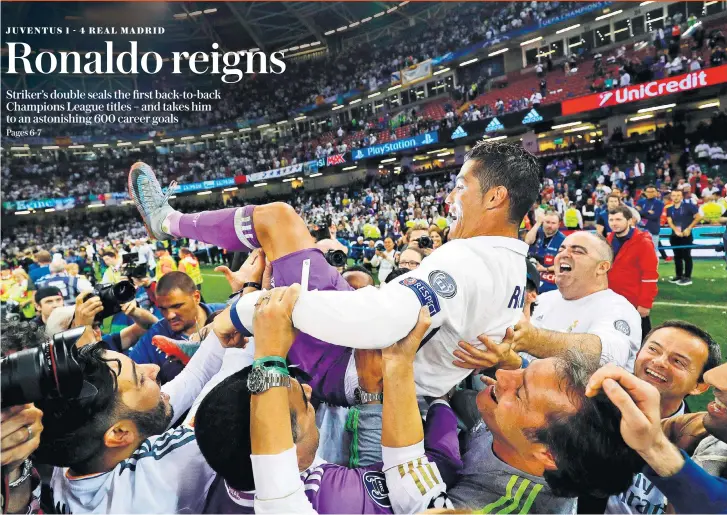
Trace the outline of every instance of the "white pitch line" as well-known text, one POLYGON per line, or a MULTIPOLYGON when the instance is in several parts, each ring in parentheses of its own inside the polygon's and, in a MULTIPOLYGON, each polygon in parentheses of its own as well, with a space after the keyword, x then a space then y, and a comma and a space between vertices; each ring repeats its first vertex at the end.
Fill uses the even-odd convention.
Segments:
POLYGON ((656 301, 653 305, 673 306, 678 307, 690 307, 710 309, 720 309, 727 310, 727 305, 700 304, 679 303, 671 302, 664 302, 656 301))

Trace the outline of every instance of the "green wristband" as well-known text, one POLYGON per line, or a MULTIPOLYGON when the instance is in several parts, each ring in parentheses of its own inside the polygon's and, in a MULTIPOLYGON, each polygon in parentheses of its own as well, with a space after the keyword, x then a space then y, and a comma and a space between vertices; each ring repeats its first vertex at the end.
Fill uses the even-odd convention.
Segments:
POLYGON ((272 364, 278 364, 287 369, 287 360, 279 356, 265 356, 254 360, 252 366, 258 366, 272 364))

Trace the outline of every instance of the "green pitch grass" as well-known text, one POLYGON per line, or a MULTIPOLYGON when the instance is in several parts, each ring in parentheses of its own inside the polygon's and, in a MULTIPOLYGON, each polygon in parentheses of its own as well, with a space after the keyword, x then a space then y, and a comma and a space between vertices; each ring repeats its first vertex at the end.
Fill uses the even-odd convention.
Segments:
MULTIPOLYGON (((727 359, 727 271, 723 260, 696 260, 694 268, 692 286, 678 286, 667 282, 668 278, 674 274, 674 264, 661 261, 659 291, 655 305, 652 310, 652 322, 654 326, 668 319, 679 319, 691 322, 706 330, 721 344, 723 357, 727 359)), ((210 302, 225 302, 231 292, 231 288, 223 276, 214 272, 212 267, 203 267, 204 282, 203 293, 206 300, 210 302)), ((713 397, 711 391, 699 397, 690 398, 688 402, 692 411, 699 411, 704 409, 706 405, 713 397)))

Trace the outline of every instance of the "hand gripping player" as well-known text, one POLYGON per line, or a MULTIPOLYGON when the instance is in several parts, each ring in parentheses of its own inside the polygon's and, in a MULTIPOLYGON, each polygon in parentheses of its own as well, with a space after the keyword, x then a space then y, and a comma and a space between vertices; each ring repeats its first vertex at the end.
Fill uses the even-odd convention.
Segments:
MULTIPOLYGON (((293 323, 300 333, 291 350, 290 360, 305 370, 315 368, 344 376, 351 348, 372 349, 384 348, 405 337, 415 325, 422 305, 429 308, 431 325, 414 362, 418 395, 442 396, 469 374, 469 370, 455 366, 453 352, 461 339, 483 349, 477 336, 484 334, 498 343, 504 338, 506 330, 520 320, 525 299, 527 244, 517 239, 519 224, 539 193, 539 167, 535 158, 518 145, 479 142, 468 154, 453 189, 446 199, 453 222, 449 242, 432 253, 419 268, 380 288, 368 287, 353 291, 317 248, 305 223, 289 205, 276 203, 183 215, 170 206, 152 169, 142 162, 132 165, 129 177, 129 191, 139 210, 150 234, 158 239, 193 238, 233 251, 250 251, 261 247, 273 266, 273 287, 301 283, 303 263, 309 261, 308 289, 303 290, 293 311, 293 323)), ((266 292, 254 292, 240 298, 215 326, 218 333, 238 331, 244 335, 250 335, 255 302, 266 292)))

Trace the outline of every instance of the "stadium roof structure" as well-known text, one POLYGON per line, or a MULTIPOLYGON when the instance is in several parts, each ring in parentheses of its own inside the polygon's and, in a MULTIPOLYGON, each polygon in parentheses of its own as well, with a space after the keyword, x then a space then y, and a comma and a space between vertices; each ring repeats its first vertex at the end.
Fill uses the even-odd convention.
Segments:
MULTIPOLYGON (((165 31, 163 38, 157 35, 136 37, 140 52, 153 50, 161 54, 174 51, 209 51, 213 42, 219 43, 222 51, 234 51, 258 49, 267 52, 286 50, 296 52, 300 47, 317 41, 322 46, 373 31, 404 29, 409 26, 412 19, 422 21, 434 18, 439 10, 453 8, 445 3, 393 2, 161 2, 44 2, 2 3, 3 25, 20 27, 38 25, 33 21, 42 20, 45 27, 103 27, 111 25, 133 27, 163 27, 165 31)), ((38 48, 73 51, 97 50, 99 39, 85 34, 73 33, 68 36, 48 35, 23 36, 23 40, 38 48)), ((128 41, 129 35, 109 35, 105 39, 128 41)))

